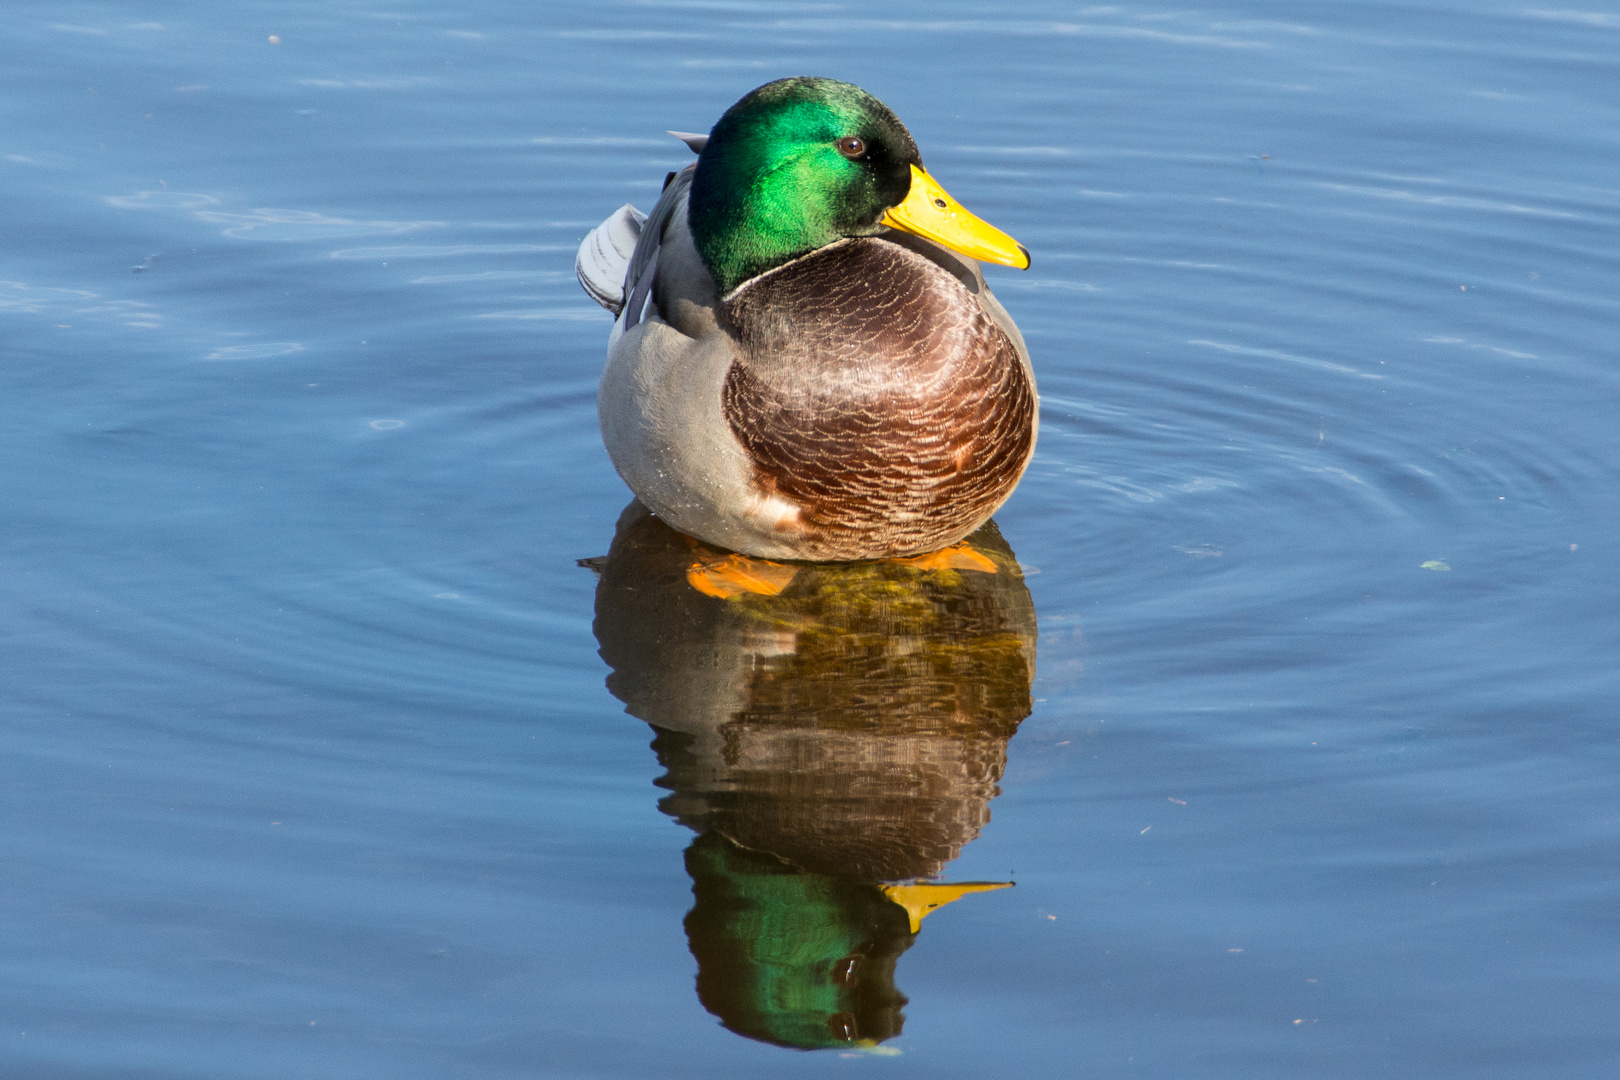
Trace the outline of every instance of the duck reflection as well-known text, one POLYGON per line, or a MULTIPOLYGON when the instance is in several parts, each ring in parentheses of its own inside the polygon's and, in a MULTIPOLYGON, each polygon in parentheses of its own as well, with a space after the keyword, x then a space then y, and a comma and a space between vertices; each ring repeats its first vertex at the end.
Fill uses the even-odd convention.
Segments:
POLYGON ((1030 709, 1036 635, 1034 607, 1013 554, 991 523, 949 553, 918 560, 845 564, 772 564, 738 560, 696 545, 633 502, 621 517, 609 556, 587 562, 599 571, 595 628, 612 693, 656 731, 652 746, 667 772, 657 783, 671 791, 659 808, 699 834, 685 854, 696 903, 684 924, 699 967, 697 990, 703 1006, 739 1035, 789 1047, 871 1046, 900 1033, 906 999, 893 985, 896 960, 914 941, 923 915, 963 895, 1009 883, 930 883, 984 825, 1005 764, 1006 744, 1030 709))

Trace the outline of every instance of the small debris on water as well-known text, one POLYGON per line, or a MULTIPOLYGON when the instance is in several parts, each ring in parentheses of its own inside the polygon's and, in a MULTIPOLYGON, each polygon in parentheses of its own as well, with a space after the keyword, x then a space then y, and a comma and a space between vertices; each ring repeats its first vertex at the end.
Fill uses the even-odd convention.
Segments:
POLYGON ((1420 568, 1435 571, 1450 571, 1452 568, 1445 562, 1438 560, 1430 560, 1421 564, 1420 568))

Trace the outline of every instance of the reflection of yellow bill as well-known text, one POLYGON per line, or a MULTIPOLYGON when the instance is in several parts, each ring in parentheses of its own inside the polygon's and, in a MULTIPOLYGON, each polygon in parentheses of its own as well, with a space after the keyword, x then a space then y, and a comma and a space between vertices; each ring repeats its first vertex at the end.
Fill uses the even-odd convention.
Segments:
POLYGON ((1030 267, 1029 252, 1011 237, 966 210, 920 167, 911 165, 912 181, 908 195, 899 205, 889 209, 880 220, 882 224, 916 234, 976 259, 1022 269, 1030 267))
POLYGON ((880 887, 886 897, 906 910, 909 917, 911 934, 919 932, 921 920, 933 911, 968 894, 994 890, 1013 886, 1012 882, 967 882, 963 883, 916 883, 905 885, 889 885, 880 887))

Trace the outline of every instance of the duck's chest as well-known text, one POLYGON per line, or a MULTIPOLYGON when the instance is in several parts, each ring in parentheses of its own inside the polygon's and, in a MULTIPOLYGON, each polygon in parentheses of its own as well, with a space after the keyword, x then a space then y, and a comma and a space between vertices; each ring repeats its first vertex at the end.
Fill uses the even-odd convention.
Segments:
POLYGON ((953 402, 983 394, 999 382, 1004 367, 1018 364, 1010 343, 968 290, 949 273, 914 252, 877 238, 838 243, 754 280, 724 303, 725 316, 738 341, 740 356, 732 377, 740 400, 759 395, 800 411, 862 415, 875 422, 885 410, 950 409, 953 402))
POLYGON ((959 280, 932 262, 898 245, 871 239, 843 242, 755 280, 726 302, 725 312, 740 349, 723 387, 726 422, 754 460, 760 486, 803 507, 803 521, 812 528, 891 528, 904 520, 980 520, 1011 491, 1032 447, 1035 397, 1013 343, 959 280))

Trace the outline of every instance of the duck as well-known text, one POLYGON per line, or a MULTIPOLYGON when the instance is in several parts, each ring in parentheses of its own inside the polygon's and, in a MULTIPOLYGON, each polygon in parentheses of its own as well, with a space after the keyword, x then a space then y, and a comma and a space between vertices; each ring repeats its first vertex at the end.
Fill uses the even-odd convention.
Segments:
POLYGON ((1032 458, 1038 430, 1038 398, 1029 352, 1013 320, 987 287, 980 262, 1028 269, 1028 249, 960 206, 925 168, 911 133, 885 104, 858 86, 826 78, 790 77, 758 86, 727 109, 707 135, 672 132, 698 154, 694 163, 668 176, 658 204, 646 215, 627 204, 585 237, 575 263, 585 291, 615 315, 597 401, 602 440, 617 472, 647 510, 693 540, 753 559, 820 562, 910 558, 949 549, 984 524, 1011 494, 1032 458))

